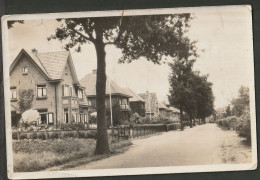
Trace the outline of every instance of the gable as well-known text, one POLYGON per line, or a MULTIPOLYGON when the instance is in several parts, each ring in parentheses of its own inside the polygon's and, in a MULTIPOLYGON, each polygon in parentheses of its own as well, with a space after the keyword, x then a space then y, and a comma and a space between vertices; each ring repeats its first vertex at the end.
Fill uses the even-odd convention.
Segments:
POLYGON ((10 77, 15 69, 16 69, 21 72, 21 76, 22 74, 22 68, 28 66, 29 66, 31 70, 32 68, 35 69, 35 72, 41 74, 45 79, 49 79, 48 74, 44 69, 39 60, 37 60, 37 57, 33 57, 30 53, 30 56, 23 48, 18 55, 11 65, 9 69, 9 71, 10 77))

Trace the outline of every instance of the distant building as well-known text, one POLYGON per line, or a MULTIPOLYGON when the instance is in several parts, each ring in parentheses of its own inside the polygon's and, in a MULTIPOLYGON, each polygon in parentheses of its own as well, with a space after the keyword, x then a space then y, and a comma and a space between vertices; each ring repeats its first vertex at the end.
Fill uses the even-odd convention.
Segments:
POLYGON ((137 94, 132 90, 129 88, 125 88, 124 90, 131 96, 132 96, 129 100, 131 111, 132 114, 137 113, 139 114, 139 116, 145 117, 145 101, 137 94))
POLYGON ((38 111, 40 115, 38 125, 59 127, 62 123, 68 123, 77 122, 88 123, 88 102, 85 95, 85 88, 79 83, 70 53, 71 52, 66 51, 39 53, 36 51, 32 52, 22 49, 10 67, 10 81, 12 122, 15 123, 15 118, 19 118, 19 114, 21 114, 18 103, 19 101, 19 94, 21 90, 32 90, 33 94, 32 108, 38 111))
POLYGON ((158 103, 159 109, 159 115, 163 117, 166 117, 167 115, 168 106, 167 108, 166 105, 161 102, 158 103))
POLYGON ((147 117, 152 116, 150 117, 155 117, 159 116, 159 105, 156 93, 151 93, 148 91, 146 91, 146 93, 137 94, 145 101, 145 112, 147 117))
MULTIPOLYGON (((131 96, 127 93, 118 85, 112 80, 108 77, 107 76, 106 87, 106 96, 105 103, 107 112, 110 112, 110 93, 111 95, 111 103, 113 108, 117 106, 121 107, 113 114, 118 114, 119 112, 118 111, 122 112, 123 117, 122 118, 127 121, 130 117, 130 112, 129 99, 131 96)), ((93 70, 91 74, 88 74, 81 79, 80 82, 85 88, 86 95, 92 107, 96 107, 96 85, 97 71, 93 70)))

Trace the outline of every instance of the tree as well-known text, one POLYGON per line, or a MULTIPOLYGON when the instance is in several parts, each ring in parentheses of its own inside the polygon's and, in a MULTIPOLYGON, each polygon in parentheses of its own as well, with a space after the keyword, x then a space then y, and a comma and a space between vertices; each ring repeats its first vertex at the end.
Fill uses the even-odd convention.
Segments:
POLYGON ((57 19, 63 24, 57 28, 55 34, 49 37, 47 40, 56 39, 67 42, 64 48, 68 50, 76 46, 76 51, 81 51, 82 45, 86 43, 92 43, 95 47, 97 58, 97 71, 96 94, 97 116, 97 140, 95 154, 109 154, 110 152, 108 143, 107 124, 105 110, 106 69, 106 56, 105 47, 108 45, 113 45, 117 48, 121 49, 123 54, 119 61, 120 63, 129 62, 145 57, 147 60, 159 65, 164 56, 170 56, 175 57, 179 51, 179 56, 182 56, 182 50, 188 48, 190 52, 195 51, 188 38, 184 38, 182 36, 185 32, 191 18, 191 14, 161 15, 137 16, 122 16, 118 17, 101 17, 85 18, 57 19))
POLYGON ((193 106, 194 108, 194 102, 193 104, 194 99, 192 96, 191 92, 193 91, 191 84, 192 68, 195 61, 193 60, 189 60, 182 58, 183 59, 176 58, 173 63, 169 63, 169 65, 171 69, 171 74, 169 75, 169 79, 170 87, 168 99, 170 104, 171 105, 179 109, 180 111, 181 129, 183 130, 184 129, 183 118, 183 111, 191 113, 192 109, 193 106))
POLYGON ((22 24, 25 22, 22 20, 19 20, 15 21, 7 21, 7 25, 8 29, 10 29, 14 27, 12 26, 16 23, 20 23, 22 24))
POLYGON ((247 107, 249 107, 249 88, 244 86, 241 86, 238 92, 239 92, 239 94, 238 98, 234 98, 231 102, 231 103, 233 106, 232 110, 232 114, 236 115, 237 117, 241 116, 246 108, 247 107))
POLYGON ((33 96, 34 98, 33 91, 32 89, 27 89, 29 90, 19 90, 19 97, 18 101, 19 109, 22 113, 29 109, 31 109, 32 106, 33 96))
POLYGON ((205 124, 205 118, 215 113, 214 106, 214 102, 215 98, 213 94, 212 87, 213 84, 207 80, 208 76, 209 75, 200 75, 200 73, 198 71, 195 75, 194 86, 195 91, 196 111, 196 118, 201 119, 205 124))
POLYGON ((190 127, 192 127, 192 122, 194 118, 198 118, 203 120, 205 123, 205 118, 213 114, 214 114, 214 96, 212 90, 212 83, 207 81, 208 76, 200 75, 200 71, 193 71, 192 68, 195 60, 187 60, 183 59, 181 60, 177 59, 172 63, 170 65, 172 72, 169 77, 170 87, 170 93, 168 97, 170 104, 177 108, 181 109, 180 110, 182 129, 184 128, 183 123, 183 111, 189 114, 190 127))

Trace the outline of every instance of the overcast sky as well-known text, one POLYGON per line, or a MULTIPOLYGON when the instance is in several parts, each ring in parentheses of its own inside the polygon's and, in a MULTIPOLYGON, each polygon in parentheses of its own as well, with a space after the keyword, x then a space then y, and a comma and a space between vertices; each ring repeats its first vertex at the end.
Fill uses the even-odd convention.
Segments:
MULTIPOLYGON (((251 50, 252 49, 251 26, 251 15, 247 8, 223 8, 219 7, 208 10, 204 8, 194 13, 196 18, 191 21, 191 26, 187 35, 193 40, 198 41, 197 45, 199 49, 206 51, 200 54, 200 56, 195 64, 194 69, 199 70, 204 74, 209 74, 209 81, 213 82, 213 91, 216 98, 215 103, 216 108, 226 106, 232 98, 237 96, 237 91, 241 85, 249 86, 249 82, 253 80, 250 73, 253 70, 249 62, 253 62, 251 50)), ((142 93, 146 91, 155 92, 160 100, 166 99, 169 89, 168 76, 170 71, 168 65, 156 65, 147 61, 143 58, 130 64, 118 64, 117 61, 121 55, 121 51, 113 46, 107 46, 106 50, 107 54, 106 58, 107 62, 107 74, 122 87, 129 87, 137 93, 142 93)), ((22 48, 30 50, 35 48, 40 52, 49 52, 62 50, 62 46, 61 42, 55 40, 47 41, 47 37, 54 33, 59 23, 54 20, 28 20, 23 24, 15 24, 13 28, 9 30, 8 39, 9 37, 10 59, 13 60, 22 48)), ((85 75, 91 73, 92 69, 96 69, 96 53, 93 45, 89 44, 82 47, 82 53, 76 53, 73 49, 71 52, 79 80, 85 75)))

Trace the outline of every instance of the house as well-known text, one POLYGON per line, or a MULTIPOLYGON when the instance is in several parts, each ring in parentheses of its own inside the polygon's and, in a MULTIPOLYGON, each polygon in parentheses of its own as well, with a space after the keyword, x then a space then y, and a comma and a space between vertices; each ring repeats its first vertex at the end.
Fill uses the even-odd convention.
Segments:
POLYGON ((22 92, 27 92, 31 91, 33 96, 31 108, 36 110, 40 113, 40 118, 37 125, 44 126, 48 125, 57 128, 63 124, 77 122, 88 123, 88 110, 89 104, 85 95, 85 88, 81 86, 78 80, 71 55, 69 51, 50 52, 44 53, 32 52, 22 49, 11 65, 10 68, 10 80, 11 102, 12 118, 17 118, 22 113, 19 107, 19 102, 22 97, 22 92))
MULTIPOLYGON (((119 124, 119 121, 124 120, 129 120, 130 116, 130 112, 129 99, 131 96, 127 93, 118 85, 112 80, 108 77, 107 76, 106 87, 106 97, 105 102, 107 114, 107 118, 111 117, 110 103, 112 106, 112 113, 113 121, 112 123, 110 118, 110 121, 108 118, 109 125, 114 125, 119 124)), ((91 74, 88 74, 81 79, 80 82, 86 89, 85 88, 86 95, 90 103, 91 107, 96 107, 96 85, 97 71, 93 70, 91 74)))
POLYGON ((176 108, 169 106, 167 110, 165 111, 168 113, 168 117, 173 121, 176 122, 180 122, 180 110, 176 108))
POLYGON ((167 112, 168 108, 167 109, 166 105, 161 102, 159 102, 158 104, 159 108, 158 106, 159 110, 159 115, 162 117, 166 117, 167 116, 167 112))
POLYGON ((129 88, 124 88, 125 92, 126 92, 131 96, 133 97, 129 98, 129 102, 131 111, 132 114, 136 113, 140 115, 139 116, 145 117, 146 113, 145 112, 145 101, 137 94, 132 90, 129 88))
POLYGON ((164 117, 168 117, 171 120, 175 122, 179 122, 180 120, 180 110, 171 106, 164 101, 160 102, 160 104, 159 109, 160 113, 164 115, 164 117))
POLYGON ((144 99, 145 103, 145 107, 146 115, 147 117, 152 116, 150 117, 155 117, 159 116, 159 104, 158 102, 156 93, 151 93, 148 91, 146 91, 146 93, 137 94, 143 99, 144 99))

